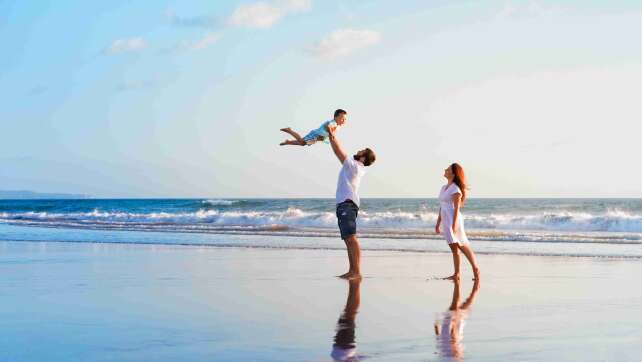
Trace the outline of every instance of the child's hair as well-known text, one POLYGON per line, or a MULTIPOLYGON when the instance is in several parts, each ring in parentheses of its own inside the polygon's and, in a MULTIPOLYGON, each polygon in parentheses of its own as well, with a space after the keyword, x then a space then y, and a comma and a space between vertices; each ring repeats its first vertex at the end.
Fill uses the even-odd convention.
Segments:
POLYGON ((347 114, 348 113, 344 110, 342 109, 339 109, 335 110, 334 114, 334 118, 335 118, 343 114, 347 114))

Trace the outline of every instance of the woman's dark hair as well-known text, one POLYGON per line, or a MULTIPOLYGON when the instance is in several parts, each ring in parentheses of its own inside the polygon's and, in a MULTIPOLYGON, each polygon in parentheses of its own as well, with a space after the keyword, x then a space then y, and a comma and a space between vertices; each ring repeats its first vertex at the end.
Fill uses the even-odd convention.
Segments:
POLYGON ((450 167, 452 172, 454 176, 453 182, 461 189, 462 197, 461 201, 463 205, 466 197, 466 190, 467 188, 465 175, 462 166, 457 163, 452 163, 450 167))
POLYGON ((347 114, 347 112, 345 110, 341 109, 337 109, 336 111, 335 109, 334 116, 335 118, 341 115, 342 114, 347 114))

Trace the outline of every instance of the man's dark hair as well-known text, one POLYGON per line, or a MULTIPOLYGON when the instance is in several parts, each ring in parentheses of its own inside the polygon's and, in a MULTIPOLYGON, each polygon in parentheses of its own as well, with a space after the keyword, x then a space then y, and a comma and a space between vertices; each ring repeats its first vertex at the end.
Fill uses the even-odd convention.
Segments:
POLYGON ((341 109, 337 109, 336 111, 335 109, 334 116, 335 118, 341 115, 342 114, 347 114, 347 112, 345 110, 341 109))
POLYGON ((365 151, 366 151, 365 155, 364 166, 369 166, 374 163, 376 159, 376 155, 375 154, 370 148, 366 148, 365 151))

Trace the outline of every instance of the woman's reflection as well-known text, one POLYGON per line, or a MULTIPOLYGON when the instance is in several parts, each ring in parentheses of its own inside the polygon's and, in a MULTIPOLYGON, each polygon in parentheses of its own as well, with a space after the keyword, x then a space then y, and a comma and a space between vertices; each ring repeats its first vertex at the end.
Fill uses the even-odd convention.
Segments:
POLYGON ((360 303, 360 278, 353 280, 349 280, 349 290, 346 305, 337 323, 336 333, 334 340, 333 349, 331 355, 334 361, 356 361, 360 359, 356 352, 355 333, 355 319, 360 303))
POLYGON ((460 281, 455 279, 451 305, 447 311, 443 313, 442 317, 435 322, 435 333, 437 337, 437 347, 440 355, 444 357, 451 357, 457 360, 463 357, 464 347, 462 343, 463 337, 463 332, 469 308, 472 305, 479 290, 479 280, 476 280, 469 296, 461 305, 459 305, 460 297, 460 281))

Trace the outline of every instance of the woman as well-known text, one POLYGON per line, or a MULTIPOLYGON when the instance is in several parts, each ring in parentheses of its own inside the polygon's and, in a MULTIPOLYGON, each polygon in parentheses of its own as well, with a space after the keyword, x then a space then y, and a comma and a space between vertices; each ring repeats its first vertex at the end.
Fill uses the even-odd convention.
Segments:
POLYGON ((469 242, 464 229, 463 216, 460 212, 460 205, 463 205, 466 197, 466 182, 463 169, 459 164, 454 163, 445 169, 444 176, 449 182, 442 187, 439 196, 440 210, 435 229, 435 233, 444 235, 453 255, 454 271, 453 275, 444 279, 453 280, 458 280, 460 275, 460 260, 459 249, 463 252, 473 268, 474 276, 473 280, 479 280, 479 269, 476 263, 475 256, 469 245, 469 242))

